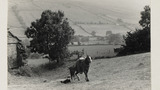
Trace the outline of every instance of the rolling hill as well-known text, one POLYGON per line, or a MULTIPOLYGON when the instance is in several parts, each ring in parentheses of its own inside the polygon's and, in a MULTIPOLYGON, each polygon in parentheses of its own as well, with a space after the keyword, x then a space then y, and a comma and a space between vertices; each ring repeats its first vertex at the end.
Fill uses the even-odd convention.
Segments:
MULTIPOLYGON (((97 33, 97 35, 104 36, 106 31, 112 31, 116 33, 119 33, 124 34, 128 31, 134 30, 138 26, 138 22, 140 18, 140 11, 142 11, 144 6, 149 4, 149 0, 140 0, 142 1, 134 0, 131 1, 125 0, 77 0, 29 0, 9 0, 8 3, 8 26, 11 30, 17 28, 15 29, 20 29, 16 32, 20 32, 24 33, 26 27, 29 27, 31 22, 34 21, 39 18, 43 10, 49 9, 53 11, 62 10, 67 18, 68 18, 70 23, 72 27, 75 31, 75 35, 80 35, 89 36, 92 31, 98 32, 97 33), (121 21, 120 23, 118 20, 119 18, 121 21)), ((20 34, 15 33, 16 36, 21 37, 20 34)))
MULTIPOLYGON (((19 77, 13 76, 9 74, 9 81, 8 90, 107 90, 151 90, 151 72, 150 53, 142 53, 144 54, 139 54, 114 58, 106 59, 101 59, 93 60, 93 61, 90 68, 88 76, 89 76, 90 82, 86 82, 83 74, 78 75, 81 77, 81 81, 74 80, 76 81, 73 82, 68 84, 64 84, 60 83, 60 80, 64 80, 69 74, 67 67, 74 63, 69 62, 65 65, 59 68, 50 71, 46 71, 41 74, 41 76, 37 77, 19 77)), ((29 65, 33 66, 35 61, 31 60, 29 65)), ((38 60, 41 61, 45 61, 43 60, 38 60)))

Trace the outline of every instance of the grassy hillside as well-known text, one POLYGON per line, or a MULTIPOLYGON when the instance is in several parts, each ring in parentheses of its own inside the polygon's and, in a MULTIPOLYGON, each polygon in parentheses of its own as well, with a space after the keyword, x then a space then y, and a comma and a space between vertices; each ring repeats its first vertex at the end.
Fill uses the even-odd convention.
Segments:
POLYGON ((68 18, 71 25, 75 30, 76 31, 76 35, 83 35, 87 36, 90 35, 85 32, 86 31, 90 33, 92 30, 96 31, 98 35, 100 35, 105 36, 104 32, 109 31, 107 30, 115 31, 118 33, 123 33, 127 31, 134 30, 135 27, 137 27, 137 24, 140 17, 140 11, 143 10, 144 5, 149 4, 149 0, 148 1, 142 0, 143 1, 139 1, 131 0, 133 1, 123 0, 116 1, 110 0, 100 0, 102 1, 96 0, 69 0, 22 0, 9 0, 8 4, 9 8, 8 17, 8 27, 12 28, 16 28, 18 27, 23 33, 25 29, 25 28, 29 26, 31 22, 36 20, 36 19, 40 18, 41 12, 47 9, 49 9, 55 11, 60 10, 64 11, 66 17, 68 18), (117 19, 120 19, 124 22, 118 22, 117 19), (122 3, 123 1, 123 4, 119 4, 120 2, 122 3))
POLYGON ((64 79, 69 73, 67 67, 74 63, 73 62, 69 62, 65 65, 57 69, 50 71, 46 71, 42 73, 40 77, 29 77, 31 78, 23 77, 15 77, 11 75, 9 75, 9 83, 8 90, 56 90, 107 90, 151 90, 151 78, 150 53, 143 53, 145 54, 140 54, 127 56, 114 58, 106 59, 93 60, 93 61, 90 68, 89 75, 90 82, 86 82, 84 76, 85 75, 78 75, 81 77, 81 81, 79 81, 75 80, 75 81, 69 84, 61 84, 59 81, 64 79), (42 82, 45 80, 47 82, 42 82))

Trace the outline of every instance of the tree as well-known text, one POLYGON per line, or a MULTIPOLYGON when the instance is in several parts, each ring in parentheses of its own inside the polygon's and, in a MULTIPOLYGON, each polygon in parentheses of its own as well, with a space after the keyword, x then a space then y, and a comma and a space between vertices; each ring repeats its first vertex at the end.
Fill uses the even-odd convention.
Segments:
POLYGON ((112 43, 117 44, 121 44, 123 40, 121 39, 123 39, 121 35, 118 33, 116 34, 111 34, 107 36, 108 41, 109 39, 108 43, 111 44, 112 43))
POLYGON ((72 40, 72 42, 76 42, 80 41, 80 40, 79 36, 75 35, 72 40))
POLYGON ((92 31, 91 34, 92 36, 96 36, 96 32, 94 31, 92 31))
POLYGON ((123 55, 134 54, 138 53, 149 52, 150 50, 150 8, 149 6, 145 6, 144 9, 145 10, 141 12, 141 21, 140 19, 139 23, 142 27, 142 29, 137 29, 136 31, 132 32, 128 32, 124 39, 125 40, 125 44, 127 44, 123 46, 123 50, 119 52, 118 56, 119 55, 123 55))
POLYGON ((112 35, 112 31, 106 31, 106 36, 110 35, 111 33, 112 35))
POLYGON ((84 37, 81 38, 81 42, 88 42, 89 41, 89 37, 82 36, 84 37))
POLYGON ((145 6, 144 9, 145 10, 141 12, 141 21, 140 19, 139 23, 143 28, 150 29, 150 7, 149 6, 145 6))
POLYGON ((69 24, 68 19, 66 18, 64 18, 64 14, 62 11, 54 12, 50 11, 52 10, 46 10, 42 12, 41 17, 42 18, 38 19, 37 20, 32 22, 30 28, 29 26, 25 32, 25 34, 28 38, 32 38, 31 42, 30 40, 30 44, 29 48, 31 49, 31 52, 36 52, 45 54, 49 54, 49 57, 53 60, 57 60, 57 62, 59 62, 65 58, 68 54, 68 50, 67 46, 73 37, 74 33, 74 31, 69 24))

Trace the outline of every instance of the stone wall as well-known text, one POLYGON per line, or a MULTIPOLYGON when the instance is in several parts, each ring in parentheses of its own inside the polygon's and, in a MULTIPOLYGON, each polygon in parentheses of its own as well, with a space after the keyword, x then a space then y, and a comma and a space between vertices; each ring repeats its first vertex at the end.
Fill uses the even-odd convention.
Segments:
POLYGON ((9 33, 8 36, 8 69, 17 67, 17 50, 16 46, 18 42, 18 40, 10 35, 9 33))
POLYGON ((13 68, 17 66, 17 55, 16 44, 9 44, 8 47, 8 66, 9 70, 11 68, 13 68))

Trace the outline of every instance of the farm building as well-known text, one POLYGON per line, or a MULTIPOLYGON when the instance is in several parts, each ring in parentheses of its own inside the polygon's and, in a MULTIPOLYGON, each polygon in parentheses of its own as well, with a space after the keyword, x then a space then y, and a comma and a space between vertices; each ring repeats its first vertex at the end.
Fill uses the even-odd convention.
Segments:
POLYGON ((22 53, 25 52, 24 49, 23 45, 21 44, 21 40, 17 37, 13 35, 9 30, 8 32, 8 69, 18 68, 18 67, 22 65, 22 53))

